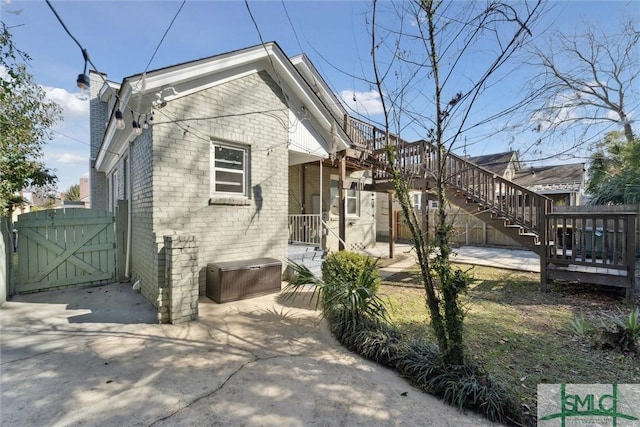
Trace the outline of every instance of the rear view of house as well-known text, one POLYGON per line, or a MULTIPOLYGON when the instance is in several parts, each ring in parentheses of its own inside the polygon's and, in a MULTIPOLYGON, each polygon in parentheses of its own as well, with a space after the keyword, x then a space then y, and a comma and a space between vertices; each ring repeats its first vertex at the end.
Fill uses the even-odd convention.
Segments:
POLYGON ((351 181, 345 180, 347 172, 340 176, 335 154, 350 147, 349 140, 343 130, 344 110, 304 55, 289 59, 274 42, 127 77, 118 84, 97 73, 91 74, 91 207, 112 211, 126 219, 120 229, 122 243, 118 263, 121 271, 120 278, 140 282, 142 294, 157 307, 160 322, 181 322, 197 318, 197 297, 205 293, 207 264, 267 257, 285 261, 293 232, 327 249, 335 249, 346 241, 358 248, 375 244, 374 198, 356 185, 368 179, 366 171, 357 173, 351 181), (346 194, 344 211, 349 217, 349 228, 344 237, 332 231, 339 215, 338 181, 346 194), (296 222, 293 231, 290 216, 296 215, 296 222))

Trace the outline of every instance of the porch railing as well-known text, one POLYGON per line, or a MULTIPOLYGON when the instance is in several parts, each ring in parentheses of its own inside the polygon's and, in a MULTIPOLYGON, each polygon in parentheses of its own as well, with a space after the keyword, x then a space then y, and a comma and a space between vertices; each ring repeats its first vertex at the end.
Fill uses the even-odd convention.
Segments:
POLYGON ((289 237, 289 243, 297 243, 322 245, 322 219, 320 214, 290 214, 288 219, 289 237))

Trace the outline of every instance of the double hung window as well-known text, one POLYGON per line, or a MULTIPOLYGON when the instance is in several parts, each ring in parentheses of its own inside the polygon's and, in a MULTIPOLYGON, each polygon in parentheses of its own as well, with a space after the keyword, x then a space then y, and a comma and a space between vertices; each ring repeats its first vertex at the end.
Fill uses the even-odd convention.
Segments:
POLYGON ((211 146, 211 196, 240 197, 248 197, 248 179, 249 151, 248 147, 224 145, 213 143, 211 146))

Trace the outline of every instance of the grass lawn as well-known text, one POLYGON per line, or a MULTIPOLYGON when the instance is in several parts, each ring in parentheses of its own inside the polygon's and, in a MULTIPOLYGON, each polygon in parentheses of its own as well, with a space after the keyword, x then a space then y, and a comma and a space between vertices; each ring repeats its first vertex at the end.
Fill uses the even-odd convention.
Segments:
MULTIPOLYGON (((532 426, 536 423, 536 386, 541 383, 640 383, 640 351, 622 353, 616 350, 602 348, 598 332, 593 330, 581 337, 571 330, 568 323, 573 316, 582 314, 590 325, 597 326, 610 314, 620 314, 618 307, 628 316, 630 308, 625 306, 622 293, 592 286, 575 284, 555 284, 550 286, 550 292, 545 294, 539 292, 539 274, 519 272, 476 266, 471 272, 475 280, 462 300, 467 310, 465 321, 465 340, 468 356, 481 364, 493 375, 502 379, 521 401, 523 412, 531 416, 532 426)), ((379 293, 389 299, 391 320, 406 336, 423 337, 434 341, 425 304, 423 288, 419 284, 419 270, 415 268, 395 275, 383 282, 379 293)), ((640 295, 636 300, 636 305, 640 305, 640 295)), ((465 270, 470 266, 459 266, 465 270)))

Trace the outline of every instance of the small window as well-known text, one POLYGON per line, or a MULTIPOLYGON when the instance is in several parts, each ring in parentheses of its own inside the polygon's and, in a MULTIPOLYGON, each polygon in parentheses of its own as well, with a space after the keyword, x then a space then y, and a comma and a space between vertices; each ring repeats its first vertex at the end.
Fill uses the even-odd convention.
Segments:
POLYGON ((247 197, 248 165, 248 148, 229 146, 224 146, 217 144, 212 144, 211 149, 211 196, 242 196, 247 197))
POLYGON ((421 194, 419 193, 414 193, 413 196, 413 207, 415 211, 420 211, 421 209, 421 194))
MULTIPOLYGON (((346 216, 355 217, 359 216, 360 196, 360 192, 355 189, 345 189, 345 212, 346 216)), ((339 216, 339 180, 337 175, 331 175, 331 185, 330 189, 331 207, 331 211, 332 215, 339 216)))

